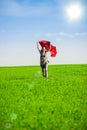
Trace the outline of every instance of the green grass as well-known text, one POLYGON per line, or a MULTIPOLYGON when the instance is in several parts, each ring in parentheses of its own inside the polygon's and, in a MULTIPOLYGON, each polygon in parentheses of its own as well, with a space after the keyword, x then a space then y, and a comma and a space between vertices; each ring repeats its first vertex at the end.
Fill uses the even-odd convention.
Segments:
POLYGON ((43 78, 41 72, 41 70, 39 66, 19 67, 0 67, 0 130, 87 130, 87 64, 83 65, 57 65, 49 66, 49 78, 43 78))

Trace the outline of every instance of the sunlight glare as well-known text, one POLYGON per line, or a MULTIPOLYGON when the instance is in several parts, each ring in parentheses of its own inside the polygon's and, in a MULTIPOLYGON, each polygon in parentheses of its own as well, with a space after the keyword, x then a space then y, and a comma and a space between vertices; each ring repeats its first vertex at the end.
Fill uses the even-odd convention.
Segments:
POLYGON ((70 20, 75 20, 81 18, 82 14, 82 10, 81 6, 75 4, 73 5, 72 5, 68 7, 67 7, 66 11, 68 16, 70 20))

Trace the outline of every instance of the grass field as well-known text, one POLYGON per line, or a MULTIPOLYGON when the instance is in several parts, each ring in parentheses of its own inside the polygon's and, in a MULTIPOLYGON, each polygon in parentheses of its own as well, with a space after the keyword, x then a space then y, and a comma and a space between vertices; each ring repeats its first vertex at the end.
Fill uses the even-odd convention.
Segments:
POLYGON ((55 65, 49 66, 49 78, 43 78, 41 74, 41 70, 39 66, 16 67, 0 67, 0 130, 87 130, 87 64, 83 65, 55 65))

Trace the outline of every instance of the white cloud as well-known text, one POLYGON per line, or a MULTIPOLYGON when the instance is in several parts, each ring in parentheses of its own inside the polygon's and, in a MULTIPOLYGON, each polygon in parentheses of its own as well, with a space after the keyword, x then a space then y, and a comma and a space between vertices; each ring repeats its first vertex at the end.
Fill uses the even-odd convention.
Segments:
POLYGON ((58 33, 47 33, 46 36, 49 37, 55 37, 59 36, 64 37, 73 38, 77 36, 80 37, 78 36, 82 37, 80 36, 86 36, 87 38, 87 32, 78 33, 80 32, 72 33, 60 32, 58 33))
POLYGON ((87 36, 87 32, 83 32, 81 33, 77 32, 76 34, 75 32, 75 36, 87 36))
POLYGON ((73 38, 73 34, 62 32, 61 33, 60 31, 59 36, 63 36, 73 38))
POLYGON ((29 5, 24 4, 24 5, 17 2, 13 0, 10 0, 6 1, 8 0, 3 0, 3 2, 1 2, 1 6, 2 5, 0 10, 0 14, 2 14, 10 16, 25 16, 36 15, 40 15, 49 13, 50 9, 50 7, 49 7, 44 4, 39 4, 35 6, 36 5, 32 5, 32 6, 28 4, 29 5))
POLYGON ((51 33, 49 32, 45 35, 49 37, 57 36, 59 34, 57 33, 51 33))
POLYGON ((60 33, 48 33, 45 35, 49 37, 60 36, 73 38, 73 35, 68 33, 62 32, 58 32, 60 33))

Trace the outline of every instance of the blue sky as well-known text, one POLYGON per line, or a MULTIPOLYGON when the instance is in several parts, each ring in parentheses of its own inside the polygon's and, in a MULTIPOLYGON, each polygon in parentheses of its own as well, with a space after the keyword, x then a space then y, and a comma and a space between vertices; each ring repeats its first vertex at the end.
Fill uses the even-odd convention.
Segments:
POLYGON ((52 44, 56 46, 58 51, 58 55, 54 58, 51 58, 49 54, 48 55, 49 61, 50 59, 50 64, 73 64, 86 63, 87 65, 87 1, 85 0, 0 0, 0 66, 31 65, 39 65, 39 54, 37 50, 36 44, 38 40, 50 40, 52 44), (70 21, 66 13, 66 8, 73 3, 75 4, 79 4, 82 8, 83 12, 81 18, 73 21, 70 21))

